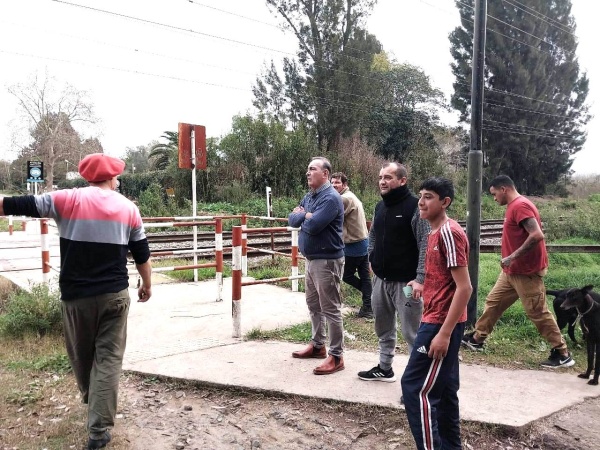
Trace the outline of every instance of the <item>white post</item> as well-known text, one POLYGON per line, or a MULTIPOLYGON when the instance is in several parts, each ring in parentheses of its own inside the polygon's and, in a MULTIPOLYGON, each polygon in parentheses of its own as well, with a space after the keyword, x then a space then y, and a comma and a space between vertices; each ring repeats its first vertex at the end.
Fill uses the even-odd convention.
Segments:
POLYGON ((271 188, 267 186, 266 189, 266 197, 267 213, 267 217, 273 217, 272 205, 272 201, 271 188))
MULTIPOLYGON (((195 221, 197 214, 196 172, 196 166, 195 143, 195 132, 192 126, 191 137, 191 142, 192 146, 191 150, 192 168, 192 193, 193 211, 192 213, 195 221)), ((193 238, 194 260, 194 265, 198 265, 197 248, 197 226, 193 226, 193 238)), ((194 270, 194 282, 198 282, 198 270, 196 267, 194 270)))

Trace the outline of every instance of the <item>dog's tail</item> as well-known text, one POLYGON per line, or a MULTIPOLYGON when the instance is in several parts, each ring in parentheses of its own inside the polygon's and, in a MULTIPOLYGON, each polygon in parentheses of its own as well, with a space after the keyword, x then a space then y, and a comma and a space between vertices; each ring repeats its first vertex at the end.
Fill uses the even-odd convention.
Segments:
POLYGON ((550 290, 546 289, 546 294, 548 295, 557 296, 562 292, 559 290, 550 290))

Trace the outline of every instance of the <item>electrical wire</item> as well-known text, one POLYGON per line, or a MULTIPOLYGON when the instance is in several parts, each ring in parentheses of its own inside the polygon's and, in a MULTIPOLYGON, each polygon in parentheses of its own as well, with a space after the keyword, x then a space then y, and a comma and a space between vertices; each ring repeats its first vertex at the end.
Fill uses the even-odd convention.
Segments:
POLYGON ((507 122, 500 121, 487 119, 484 118, 483 121, 489 123, 493 125, 496 124, 509 126, 514 127, 520 127, 526 129, 522 131, 538 132, 553 135, 569 137, 574 137, 575 135, 567 133, 557 132, 552 131, 541 128, 534 127, 507 122))
POLYGON ((511 0, 515 3, 523 7, 528 9, 538 15, 538 18, 544 18, 556 23, 557 25, 556 24, 557 28, 559 26, 564 27, 564 25, 552 18, 539 12, 532 8, 522 3, 517 0, 511 0))
MULTIPOLYGON (((536 15, 514 4, 507 0, 502 0, 503 2, 508 4, 526 13, 531 15, 537 19, 541 20, 541 21, 546 23, 549 25, 554 27, 563 32, 576 36, 575 33, 572 32, 568 30, 564 29, 562 24, 558 25, 542 18, 542 17, 536 15)), ((557 23, 561 23, 553 19, 550 19, 557 23)))
POLYGON ((216 11, 233 16, 257 23, 263 24, 277 29, 282 29, 277 25, 273 24, 257 19, 245 16, 240 14, 225 10, 212 6, 204 4, 194 0, 187 0, 188 2, 197 6, 204 7, 216 11))

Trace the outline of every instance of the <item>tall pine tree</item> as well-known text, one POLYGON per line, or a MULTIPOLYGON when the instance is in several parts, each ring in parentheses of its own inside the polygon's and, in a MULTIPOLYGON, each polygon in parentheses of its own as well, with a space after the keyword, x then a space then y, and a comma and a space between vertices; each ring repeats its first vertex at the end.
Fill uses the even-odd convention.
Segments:
MULTIPOLYGON (((486 38, 483 151, 487 178, 503 173, 512 176, 520 191, 527 194, 544 194, 552 186, 569 175, 573 155, 581 149, 586 139, 584 127, 590 118, 586 101, 588 90, 587 74, 581 72, 576 55, 577 43, 574 18, 571 14, 571 0, 496 0, 488 3, 487 34, 486 38)), ((455 0, 461 16, 461 25, 450 34, 451 51, 454 61, 452 68, 455 78, 452 106, 461 112, 461 120, 468 121, 470 114, 470 98, 474 8, 474 0, 455 0)))

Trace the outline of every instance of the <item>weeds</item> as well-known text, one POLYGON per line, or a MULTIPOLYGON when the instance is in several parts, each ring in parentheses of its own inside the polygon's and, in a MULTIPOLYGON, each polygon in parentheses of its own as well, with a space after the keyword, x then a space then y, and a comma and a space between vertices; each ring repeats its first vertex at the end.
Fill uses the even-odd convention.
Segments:
POLYGON ((21 337, 28 333, 43 335, 49 333, 59 333, 62 329, 62 317, 59 296, 57 292, 51 292, 47 285, 40 284, 33 286, 30 292, 19 290, 10 293, 3 308, 4 312, 0 317, 0 334, 12 337, 21 337))

